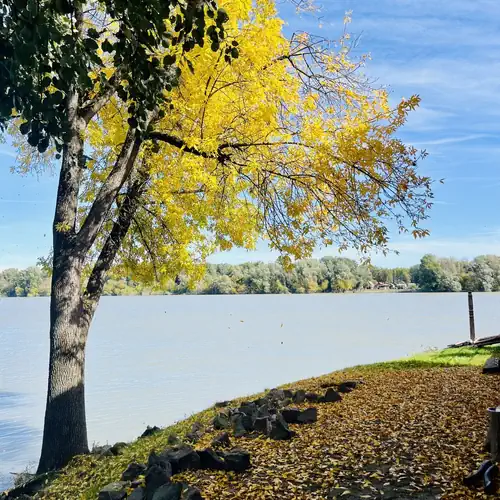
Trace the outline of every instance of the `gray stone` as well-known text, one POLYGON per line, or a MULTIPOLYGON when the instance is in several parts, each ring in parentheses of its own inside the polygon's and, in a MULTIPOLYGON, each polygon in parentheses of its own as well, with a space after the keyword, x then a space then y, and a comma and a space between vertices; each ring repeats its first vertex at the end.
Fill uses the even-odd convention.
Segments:
POLYGON ((285 398, 290 399, 292 399, 294 394, 293 391, 292 391, 288 389, 284 389, 283 391, 285 398))
POLYGON ((136 488, 135 488, 131 494, 127 497, 127 500, 144 500, 146 497, 146 489, 140 486, 136 488))
POLYGON ((355 386, 353 387, 349 384, 347 382, 343 382, 337 386, 337 390, 342 393, 347 393, 352 392, 352 391, 355 387, 355 386))
POLYGON ((142 438, 150 436, 155 434, 161 430, 159 427, 155 426, 151 427, 152 426, 147 426, 146 430, 144 431, 140 437, 142 438))
POLYGON ((182 492, 182 483, 172 483, 166 484, 161 486, 160 488, 156 490, 151 500, 180 500, 182 492))
POLYGON ((224 413, 220 413, 214 417, 213 421, 213 425, 215 429, 221 430, 230 428, 231 426, 230 420, 228 416, 224 413))
POLYGON ((146 490, 146 500, 152 500, 154 493, 162 486, 170 483, 171 468, 169 472, 159 465, 155 464, 148 468, 145 478, 146 490))
POLYGON ((258 417, 255 421, 254 426, 254 430, 265 435, 269 435, 271 431, 271 420, 269 416, 265 417, 258 417))
POLYGON ((127 487, 129 486, 129 482, 122 481, 116 482, 108 484, 104 488, 99 491, 98 500, 122 500, 126 498, 127 494, 127 487))
POLYGON ((193 448, 187 445, 184 445, 178 448, 168 449, 161 453, 160 456, 166 458, 170 462, 172 469, 172 475, 186 470, 199 469, 200 465, 200 458, 193 448))
POLYGON ((169 434, 167 441, 168 444, 173 446, 182 444, 182 440, 180 438, 176 433, 173 432, 169 434))
POLYGON ((255 418, 257 415, 258 408, 256 404, 253 402, 249 403, 245 403, 240 406, 238 410, 239 412, 251 417, 255 418))
POLYGON ((225 470, 225 463, 212 449, 208 448, 197 452, 200 458, 200 469, 219 470, 225 470))
POLYGON ((303 390, 297 390, 294 394, 293 396, 293 400, 294 402, 299 404, 304 402, 305 400, 306 392, 303 390))
POLYGON ((288 408, 282 410, 281 413, 283 417, 283 418, 287 424, 293 424, 298 422, 298 418, 301 413, 300 409, 294 408, 288 408))
POLYGON ((313 407, 311 407, 299 413, 297 420, 297 423, 303 424, 307 424, 316 422, 317 420, 317 408, 313 407))
POLYGON ((213 439, 211 445, 216 448, 219 447, 229 447, 231 444, 229 436, 230 435, 226 432, 219 434, 216 438, 213 439))
POLYGON ((187 486, 187 487, 183 489, 181 500, 203 500, 203 498, 199 490, 198 489, 193 487, 187 486))
POLYGON ((305 400, 309 402, 317 402, 319 399, 319 395, 315 393, 309 392, 305 394, 305 400))
POLYGON ((132 481, 138 478, 139 476, 144 474, 147 468, 145 464, 133 462, 128 465, 127 469, 123 472, 121 477, 122 481, 132 481))
POLYGON ((341 401, 342 398, 340 394, 332 388, 328 388, 325 393, 323 400, 323 402, 329 403, 334 402, 341 401))
POLYGON ((218 402, 214 404, 215 408, 222 408, 226 407, 230 405, 230 401, 221 401, 223 402, 218 402))
POLYGON ((123 454, 124 447, 125 449, 128 443, 122 442, 116 442, 110 449, 111 453, 116 456, 123 454))
POLYGON ((288 426, 282 417, 279 414, 275 417, 279 417, 271 421, 271 429, 269 433, 269 438, 276 440, 287 440, 292 438, 294 434, 288 427, 288 426))
POLYGON ((95 455, 103 457, 106 456, 112 456, 114 455, 112 451, 111 450, 112 447, 109 445, 104 445, 102 446, 94 446, 92 450, 92 454, 95 455))
POLYGON ((172 467, 168 458, 163 454, 157 454, 153 451, 151 451, 148 460, 147 467, 150 468, 155 465, 160 467, 165 470, 170 478, 172 474, 172 467))
POLYGON ((224 453, 224 459, 226 466, 226 470, 230 471, 241 472, 247 470, 251 465, 250 459, 250 455, 247 451, 239 449, 233 449, 232 451, 224 453))
POLYGON ((273 400, 277 401, 281 401, 285 399, 285 394, 283 390, 281 389, 272 389, 267 393, 267 398, 273 400))
POLYGON ((265 417, 270 416, 269 406, 267 403, 262 405, 258 408, 257 414, 257 418, 261 417, 265 417))
POLYGON ((244 418, 248 419, 249 417, 241 413, 237 413, 231 416, 231 423, 235 438, 236 437, 241 437, 247 434, 248 430, 244 422, 244 418))

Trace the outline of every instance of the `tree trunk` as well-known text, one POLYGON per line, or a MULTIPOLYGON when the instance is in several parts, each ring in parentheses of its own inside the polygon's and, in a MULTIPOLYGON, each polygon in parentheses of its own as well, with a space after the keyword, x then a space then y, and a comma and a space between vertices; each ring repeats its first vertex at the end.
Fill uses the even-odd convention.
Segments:
POLYGON ((84 383, 85 349, 90 322, 84 309, 81 291, 81 277, 82 261, 80 257, 75 257, 70 249, 61 248, 54 256, 54 267, 52 281, 52 290, 50 314, 50 355, 48 389, 41 456, 38 468, 38 473, 61 468, 75 455, 88 453, 88 446, 85 411, 84 383))

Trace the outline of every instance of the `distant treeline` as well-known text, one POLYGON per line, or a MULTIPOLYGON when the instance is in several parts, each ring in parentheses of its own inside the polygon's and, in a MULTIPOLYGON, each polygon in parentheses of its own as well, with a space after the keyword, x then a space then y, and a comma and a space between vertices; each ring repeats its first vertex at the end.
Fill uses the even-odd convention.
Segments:
MULTIPOLYGON (((475 291, 500 291, 500 256, 480 256, 471 261, 425 255, 418 264, 410 268, 380 268, 365 263, 361 264, 352 259, 337 257, 325 257, 321 259, 311 259, 298 262, 291 271, 285 271, 279 263, 246 263, 238 265, 218 264, 208 264, 204 278, 193 288, 189 288, 186 280, 181 275, 159 290, 151 290, 127 278, 107 280, 103 295, 199 294, 276 294, 331 293, 368 290, 396 290, 442 292, 475 291)), ((0 272, 0 295, 12 297, 45 296, 50 295, 50 277, 41 267, 30 267, 24 270, 8 269, 0 272)))

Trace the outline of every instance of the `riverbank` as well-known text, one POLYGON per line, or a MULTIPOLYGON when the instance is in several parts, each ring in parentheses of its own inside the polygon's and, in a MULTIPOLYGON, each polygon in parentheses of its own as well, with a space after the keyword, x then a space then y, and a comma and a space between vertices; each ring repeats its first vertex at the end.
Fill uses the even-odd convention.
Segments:
MULTIPOLYGON (((344 498, 435 498, 443 494, 448 498, 483 498, 481 491, 465 490, 461 484, 461 478, 469 473, 485 456, 482 449, 487 425, 486 408, 500 403, 497 377, 481 375, 480 367, 491 354, 500 352, 497 347, 477 349, 465 348, 430 352, 399 361, 357 367, 294 383, 286 387, 321 393, 327 387, 347 379, 364 381, 354 391, 342 395, 342 401, 335 403, 302 403, 294 405, 302 409, 313 406, 318 408, 318 422, 308 425, 289 425, 296 434, 291 440, 274 441, 261 436, 231 437, 232 444, 250 452, 252 468, 240 474, 218 471, 194 470, 175 475, 174 481, 183 481, 198 488, 205 499, 344 498)), ((151 449, 159 451, 166 447, 173 433, 184 439, 196 421, 206 429, 194 448, 205 449, 220 432, 211 429, 211 422, 218 409, 211 408, 186 420, 127 446, 120 455, 100 457, 93 455, 76 458, 46 492, 46 498, 56 499, 71 498, 96 499, 99 491, 104 485, 119 479, 131 461, 146 462, 151 449)), ((230 402, 232 406, 250 398, 230 402)))

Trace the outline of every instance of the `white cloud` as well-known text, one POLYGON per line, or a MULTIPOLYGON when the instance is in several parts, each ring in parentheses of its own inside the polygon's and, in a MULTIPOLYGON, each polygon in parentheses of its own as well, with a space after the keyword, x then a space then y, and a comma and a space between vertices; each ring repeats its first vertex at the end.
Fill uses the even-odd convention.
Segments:
POLYGON ((433 145, 440 145, 457 143, 471 141, 488 137, 487 135, 483 134, 476 134, 470 135, 465 136, 442 138, 443 139, 427 140, 422 142, 414 143, 414 146, 418 147, 422 146, 433 145))

